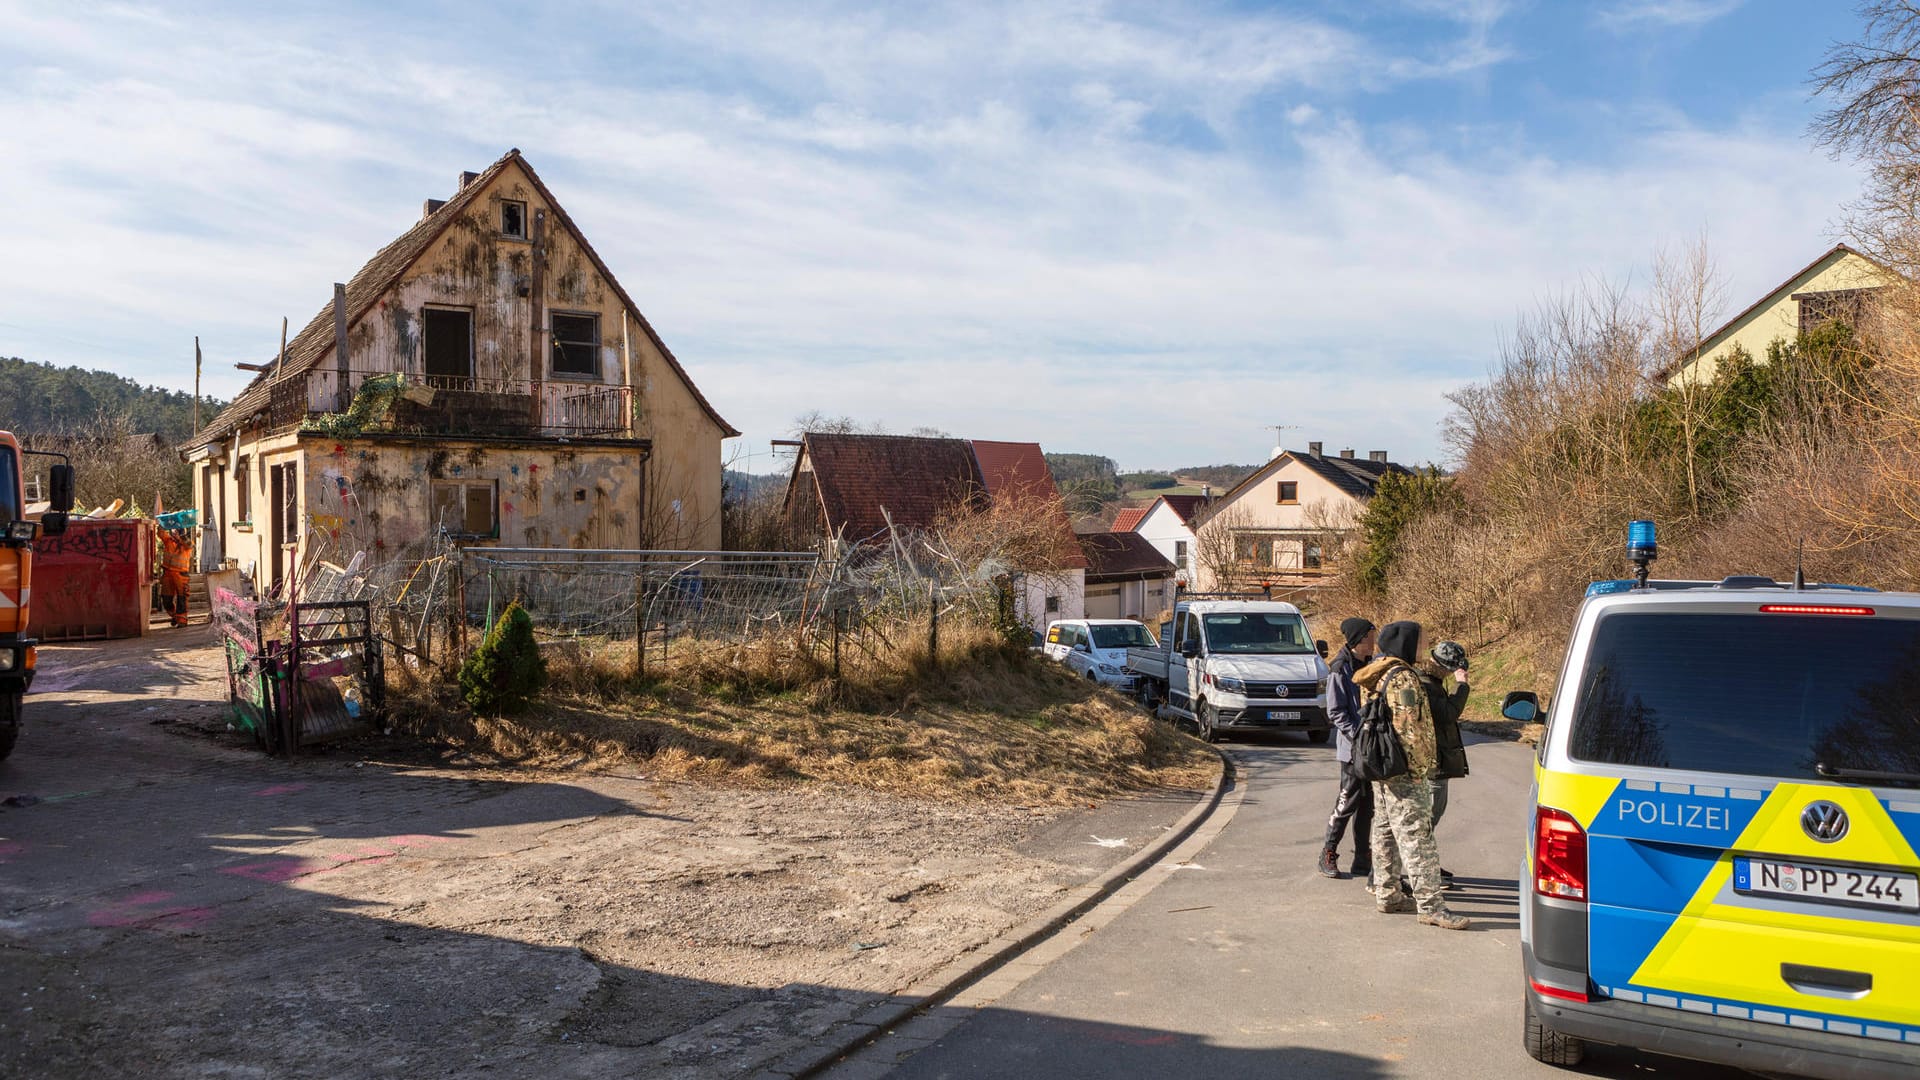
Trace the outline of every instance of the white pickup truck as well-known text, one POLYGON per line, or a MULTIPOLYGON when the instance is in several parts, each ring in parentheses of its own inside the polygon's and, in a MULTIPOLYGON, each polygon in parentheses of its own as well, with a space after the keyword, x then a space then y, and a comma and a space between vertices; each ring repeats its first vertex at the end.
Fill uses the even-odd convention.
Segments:
POLYGON ((1332 732, 1326 710, 1327 667, 1323 659, 1324 644, 1313 641, 1297 608, 1282 601, 1238 600, 1184 600, 1177 603, 1171 625, 1162 629, 1159 647, 1128 649, 1127 668, 1136 678, 1136 694, 1160 717, 1192 722, 1203 738, 1214 742, 1227 733, 1283 730, 1304 732, 1312 743, 1325 743, 1332 732))

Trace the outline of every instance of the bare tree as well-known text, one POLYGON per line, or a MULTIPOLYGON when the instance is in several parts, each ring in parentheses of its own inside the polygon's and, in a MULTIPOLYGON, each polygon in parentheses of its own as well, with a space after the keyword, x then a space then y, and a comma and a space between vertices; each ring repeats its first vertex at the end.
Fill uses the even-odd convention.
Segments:
POLYGON ((1194 558, 1199 580, 1192 583, 1195 589, 1203 591, 1229 591, 1240 587, 1244 576, 1239 551, 1241 537, 1254 523, 1251 515, 1243 505, 1234 503, 1220 506, 1195 525, 1194 558))
POLYGON ((1859 39, 1834 45, 1813 75, 1814 93, 1832 104, 1810 124, 1811 136, 1837 156, 1856 157, 1869 168, 1865 192, 1848 210, 1848 228, 1854 240, 1869 254, 1911 276, 1920 265, 1920 4, 1912 0, 1871 0, 1858 8, 1864 23, 1859 39))
POLYGON ((1694 519, 1702 513, 1698 454, 1700 427, 1726 383, 1701 367, 1705 358, 1701 353, 1709 327, 1716 324, 1724 303, 1725 286, 1710 256, 1704 233, 1676 257, 1663 251, 1655 260, 1651 300, 1653 341, 1652 370, 1674 373, 1670 384, 1676 390, 1689 504, 1694 519))

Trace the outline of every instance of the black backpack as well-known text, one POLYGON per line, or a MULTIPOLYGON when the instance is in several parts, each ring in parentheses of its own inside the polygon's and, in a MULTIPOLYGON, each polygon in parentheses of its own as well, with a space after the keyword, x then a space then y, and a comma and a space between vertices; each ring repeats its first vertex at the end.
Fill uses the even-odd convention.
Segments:
MULTIPOLYGON (((1351 766, 1355 775, 1367 781, 1382 781, 1407 774, 1410 770, 1404 748, 1394 728, 1392 710, 1384 691, 1370 695, 1360 711, 1358 736, 1355 740, 1351 766)), ((1380 682, 1384 689, 1385 676, 1380 682)))

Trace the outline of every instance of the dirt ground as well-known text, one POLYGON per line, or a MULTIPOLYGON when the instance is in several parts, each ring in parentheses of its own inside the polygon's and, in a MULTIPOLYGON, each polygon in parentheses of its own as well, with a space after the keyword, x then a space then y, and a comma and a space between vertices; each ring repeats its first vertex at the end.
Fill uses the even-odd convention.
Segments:
POLYGON ((663 781, 644 774, 521 771, 472 765, 389 738, 342 745, 292 763, 264 757, 227 725, 223 660, 205 626, 130 641, 44 648, 20 746, 0 771, 0 1076, 208 1077, 493 1075, 701 1077, 747 1075, 794 1050, 825 1040, 859 1011, 1023 921, 1164 832, 1199 796, 1186 791, 1074 809, 941 803, 821 787, 747 789, 663 781))

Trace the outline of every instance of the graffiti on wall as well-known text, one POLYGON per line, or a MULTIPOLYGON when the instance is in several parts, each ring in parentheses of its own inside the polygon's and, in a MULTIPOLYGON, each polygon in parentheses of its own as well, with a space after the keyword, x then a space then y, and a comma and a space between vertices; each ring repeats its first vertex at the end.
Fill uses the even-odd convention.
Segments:
POLYGON ((86 526, 70 528, 65 534, 57 536, 42 536, 35 544, 36 550, 44 557, 60 556, 95 559, 102 562, 125 563, 137 562, 139 557, 137 539, 141 531, 134 527, 110 527, 86 526))

